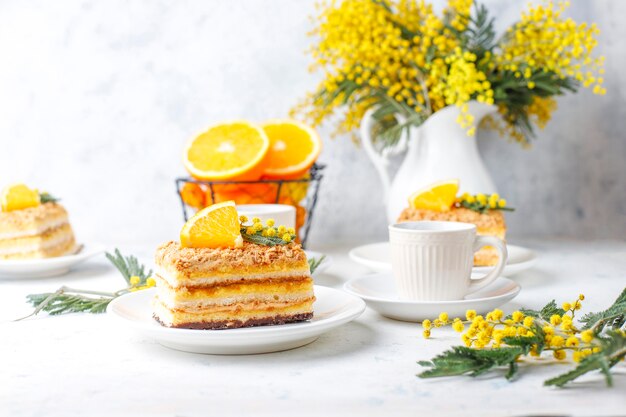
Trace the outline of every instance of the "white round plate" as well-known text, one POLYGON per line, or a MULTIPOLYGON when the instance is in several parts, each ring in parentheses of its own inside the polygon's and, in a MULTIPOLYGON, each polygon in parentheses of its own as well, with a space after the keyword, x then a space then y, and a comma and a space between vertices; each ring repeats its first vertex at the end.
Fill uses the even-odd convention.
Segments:
POLYGON ((308 260, 312 258, 318 259, 324 256, 323 260, 318 266, 315 270, 313 274, 314 277, 322 273, 328 269, 333 263, 332 258, 328 255, 318 252, 309 250, 305 250, 306 255, 308 260))
POLYGON ((521 290, 519 284, 507 278, 501 277, 486 287, 474 293, 467 295, 463 300, 445 301, 401 301, 398 297, 392 276, 386 272, 378 274, 373 274, 351 280, 344 284, 344 290, 365 300, 368 306, 386 317, 403 321, 417 322, 427 319, 434 319, 442 312, 447 312, 450 317, 464 317, 466 310, 471 309, 475 310, 481 315, 500 306, 514 298, 521 290))
POLYGON ((309 321, 282 325, 253 327, 223 330, 200 330, 169 328, 161 325, 153 319, 151 301, 155 293, 155 289, 144 290, 127 294, 113 300, 106 309, 108 313, 122 320, 145 335, 154 339, 163 346, 178 350, 196 353, 233 355, 240 354, 254 354, 281 351, 300 347, 315 341, 320 335, 355 319, 366 309, 363 300, 339 290, 321 286, 315 286, 314 317, 309 321))
POLYGON ((74 266, 86 260, 103 252, 105 248, 95 245, 83 245, 81 249, 75 254, 49 258, 10 260, 0 260, 0 278, 34 278, 51 277, 65 274, 74 266))
MULTIPOLYGON (((389 242, 379 242, 365 245, 354 248, 348 253, 352 260, 376 272, 391 272, 391 258, 389 242)), ((510 276, 514 275, 530 268, 536 263, 536 256, 535 252, 527 248, 519 246, 507 244, 508 256, 507 263, 502 273, 503 275, 510 276)), ((486 273, 492 269, 492 267, 480 266, 482 267, 474 267, 472 273, 486 273)))

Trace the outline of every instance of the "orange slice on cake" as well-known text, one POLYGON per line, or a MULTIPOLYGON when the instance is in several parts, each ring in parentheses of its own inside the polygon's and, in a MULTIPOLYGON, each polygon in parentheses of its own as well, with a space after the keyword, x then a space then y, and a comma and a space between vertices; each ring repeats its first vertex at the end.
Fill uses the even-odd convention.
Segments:
POLYGON ((203 248, 216 248, 239 247, 243 246, 243 239, 240 232, 240 225, 239 220, 234 201, 227 201, 209 206, 197 212, 183 227, 180 235, 182 247, 203 248))
POLYGON ((315 130, 304 124, 291 120, 273 120, 261 125, 270 140, 270 148, 266 158, 264 175, 269 178, 282 179, 288 179, 299 178, 305 175, 318 157, 321 150, 321 141, 315 130))
POLYGON ((2 210, 6 212, 10 211, 26 209, 27 208, 40 206, 41 202, 39 191, 29 188, 23 184, 14 184, 4 188, 0 196, 0 203, 2 210))
POLYGON ((412 194, 409 198, 409 206, 416 209, 422 209, 438 211, 449 211, 455 202, 459 187, 459 181, 455 179, 456 180, 448 180, 439 182, 431 185, 412 194))
POLYGON ((206 131, 190 141, 184 152, 184 165, 191 175, 196 178, 206 180, 258 180, 263 172, 262 163, 270 147, 270 142, 265 132, 260 127, 245 121, 233 121, 218 124, 211 127, 206 131))

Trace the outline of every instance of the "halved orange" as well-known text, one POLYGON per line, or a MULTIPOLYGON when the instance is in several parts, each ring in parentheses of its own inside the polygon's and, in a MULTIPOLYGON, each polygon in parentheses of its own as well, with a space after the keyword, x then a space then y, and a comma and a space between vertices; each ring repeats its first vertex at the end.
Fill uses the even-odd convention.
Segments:
POLYGON ((214 204, 199 211, 190 219, 186 222, 181 231, 180 238, 182 247, 205 248, 215 248, 240 247, 244 244, 240 231, 239 217, 233 200, 220 203, 214 204))
POLYGON ((215 125, 189 142, 184 152, 184 164, 186 168, 193 177, 206 180, 256 180, 260 178, 263 172, 262 163, 270 147, 270 142, 265 132, 258 126, 246 121, 231 121, 215 125))
POLYGON ((270 148, 265 160, 265 168, 264 175, 269 178, 284 179, 300 178, 306 174, 318 157, 321 150, 321 140, 315 130, 305 124, 292 120, 272 120, 261 125, 270 140, 270 148))
POLYGON ((8 212, 9 211, 20 210, 32 207, 36 207, 41 204, 40 195, 37 190, 31 189, 24 184, 13 184, 4 188, 0 196, 0 203, 2 211, 8 212))
POLYGON ((440 211, 449 211, 456 200, 456 195, 459 188, 459 181, 455 179, 438 182, 433 184, 412 194, 409 198, 409 206, 413 208, 440 211))

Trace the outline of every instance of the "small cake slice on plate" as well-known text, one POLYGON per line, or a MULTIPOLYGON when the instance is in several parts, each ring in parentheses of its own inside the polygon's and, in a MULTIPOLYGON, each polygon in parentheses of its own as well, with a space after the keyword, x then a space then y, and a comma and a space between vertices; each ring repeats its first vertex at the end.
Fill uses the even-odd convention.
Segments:
MULTIPOLYGON (((493 236, 505 240, 506 226, 503 211, 512 211, 513 209, 507 206, 506 200, 500 198, 498 194, 485 195, 481 194, 475 195, 463 194, 460 198, 456 197, 459 186, 457 179, 434 184, 427 188, 414 193, 409 199, 409 207, 403 210, 399 217, 397 222, 418 221, 451 221, 475 224, 478 235, 493 236)), ((486 245, 475 254, 474 261, 474 266, 491 266, 496 264, 498 258, 496 249, 486 245)))
POLYGON ((186 224, 181 233, 181 242, 168 242, 158 248, 156 254, 156 270, 157 292, 153 305, 154 318, 163 325, 169 327, 200 329, 226 329, 264 325, 274 325, 302 321, 312 318, 314 297, 312 280, 306 256, 300 245, 291 241, 295 236, 294 231, 274 226, 272 221, 266 227, 257 221, 251 226, 241 227, 233 201, 211 206, 199 212, 186 224))
POLYGON ((21 259, 44 258, 60 256, 76 252, 76 245, 74 235, 68 219, 68 215, 64 207, 57 203, 55 199, 47 194, 39 194, 36 190, 32 190, 22 184, 18 184, 6 188, 1 195, 2 211, 0 215, 0 259, 21 259))

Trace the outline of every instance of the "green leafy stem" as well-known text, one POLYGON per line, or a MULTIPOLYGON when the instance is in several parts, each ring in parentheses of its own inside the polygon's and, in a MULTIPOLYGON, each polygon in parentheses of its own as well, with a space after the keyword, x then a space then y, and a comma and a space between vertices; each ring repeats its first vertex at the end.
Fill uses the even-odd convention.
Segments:
POLYGON ((150 270, 146 272, 146 268, 133 256, 123 256, 117 248, 113 254, 107 252, 106 257, 118 270, 127 283, 126 287, 114 292, 108 292, 78 289, 62 286, 52 293, 31 294, 26 297, 27 301, 36 309, 30 314, 15 321, 19 321, 36 315, 43 311, 51 315, 57 315, 80 312, 99 314, 105 312, 108 305, 114 298, 129 292, 146 286, 146 282, 153 272, 150 270), (131 283, 131 277, 139 277, 138 283, 131 283))
MULTIPOLYGON (((550 346, 545 346, 544 333, 540 323, 534 322, 531 329, 533 336, 514 336, 503 338, 505 347, 479 349, 465 346, 456 346, 438 355, 429 361, 419 361, 419 365, 429 368, 417 376, 421 378, 467 375, 474 377, 499 368, 507 367, 505 377, 511 381, 518 375, 518 360, 533 350, 539 354, 544 350, 550 350, 550 346)), ((626 319, 626 287, 612 305, 602 312, 586 314, 580 321, 584 325, 583 329, 591 329, 596 335, 594 342, 595 352, 585 357, 570 371, 545 381, 544 385, 561 387, 592 371, 599 371, 604 375, 607 386, 612 386, 612 379, 611 369, 626 357, 626 333, 623 329, 626 319)), ((554 299, 540 310, 521 309, 525 315, 534 317, 548 322, 551 316, 564 314, 565 310, 557 306, 554 299)))
POLYGON ((322 263, 326 257, 325 255, 324 255, 319 258, 309 258, 308 261, 309 266, 310 270, 310 272, 312 275, 315 271, 322 263))

